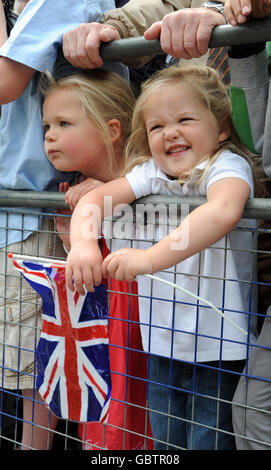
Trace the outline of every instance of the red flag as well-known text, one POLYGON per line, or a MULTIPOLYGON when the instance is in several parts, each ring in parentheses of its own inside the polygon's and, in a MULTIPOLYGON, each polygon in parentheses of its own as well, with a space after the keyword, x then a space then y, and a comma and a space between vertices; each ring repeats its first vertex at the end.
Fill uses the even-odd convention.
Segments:
MULTIPOLYGON (((112 389, 107 424, 91 423, 81 424, 79 428, 80 436, 85 443, 84 448, 90 450, 106 449, 111 450, 153 449, 153 441, 147 437, 152 437, 147 408, 147 355, 143 350, 140 333, 137 282, 130 283, 123 281, 117 281, 111 278, 108 284, 109 300, 109 349, 112 389)), ((104 255, 105 257, 109 252, 104 242, 104 255)))

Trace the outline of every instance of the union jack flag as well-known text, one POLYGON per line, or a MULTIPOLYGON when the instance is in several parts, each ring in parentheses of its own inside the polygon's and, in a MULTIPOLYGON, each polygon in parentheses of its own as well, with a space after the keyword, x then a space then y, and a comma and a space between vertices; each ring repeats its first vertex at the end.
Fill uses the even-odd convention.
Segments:
POLYGON ((14 267, 20 271, 28 282, 41 297, 43 302, 43 322, 41 334, 37 349, 37 387, 43 399, 55 415, 61 418, 82 422, 94 421, 103 423, 107 421, 111 392, 111 384, 108 341, 108 314, 106 286, 102 284, 96 288, 94 293, 87 292, 85 296, 81 296, 67 288, 65 280, 65 265, 54 263, 46 263, 32 262, 22 259, 13 259, 14 267))

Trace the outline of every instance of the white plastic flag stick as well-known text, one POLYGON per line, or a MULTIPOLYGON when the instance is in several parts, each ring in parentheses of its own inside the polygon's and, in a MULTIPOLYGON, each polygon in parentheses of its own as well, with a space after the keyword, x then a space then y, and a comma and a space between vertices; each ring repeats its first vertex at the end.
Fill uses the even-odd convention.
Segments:
POLYGON ((28 261, 30 261, 38 263, 50 263, 57 264, 66 265, 66 261, 64 260, 60 260, 51 258, 37 257, 34 256, 10 253, 8 253, 8 257, 12 259, 20 259, 28 261))
POLYGON ((216 307, 209 301, 197 295, 186 289, 181 287, 176 284, 171 282, 149 274, 145 274, 145 276, 164 283, 170 285, 170 286, 182 291, 199 300, 206 304, 216 311, 217 313, 241 332, 245 335, 247 336, 247 332, 238 325, 226 315, 224 314, 216 307))

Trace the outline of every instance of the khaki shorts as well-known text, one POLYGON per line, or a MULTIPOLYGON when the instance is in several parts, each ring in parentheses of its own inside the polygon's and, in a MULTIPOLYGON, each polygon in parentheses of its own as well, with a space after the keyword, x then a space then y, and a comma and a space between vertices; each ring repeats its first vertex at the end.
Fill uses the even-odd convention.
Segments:
POLYGON ((14 269, 12 261, 7 256, 7 252, 21 253, 26 255, 64 257, 66 256, 63 249, 62 243, 58 236, 53 232, 53 220, 44 219, 42 229, 44 232, 34 233, 22 242, 12 244, 4 249, 0 249, 0 374, 1 386, 7 389, 20 389, 33 388, 35 385, 35 352, 40 335, 42 321, 41 310, 42 301, 39 296, 24 279, 20 272, 14 269))

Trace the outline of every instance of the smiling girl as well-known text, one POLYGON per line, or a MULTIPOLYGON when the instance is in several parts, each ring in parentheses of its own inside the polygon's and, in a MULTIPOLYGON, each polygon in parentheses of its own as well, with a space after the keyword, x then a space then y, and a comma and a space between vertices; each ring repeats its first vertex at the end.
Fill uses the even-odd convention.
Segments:
MULTIPOLYGON (((215 71, 206 67, 187 67, 171 67, 160 72, 146 82, 137 101, 132 121, 132 134, 127 146, 127 171, 125 176, 96 189, 82 198, 77 205, 72 217, 70 238, 71 248, 67 261, 66 277, 68 286, 83 295, 84 286, 91 291, 101 282, 102 277, 108 274, 118 280, 132 281, 137 275, 154 273, 208 299, 219 308, 226 309, 227 315, 244 330, 248 331, 249 314, 237 313, 251 311, 249 300, 250 283, 229 282, 233 279, 250 280, 250 266, 248 249, 251 245, 251 233, 232 231, 238 223, 247 228, 251 222, 240 221, 247 199, 253 196, 253 175, 247 155, 238 138, 231 122, 231 107, 227 92, 215 71), (166 237, 146 249, 147 242, 138 243, 137 248, 125 248, 112 253, 102 262, 96 235, 100 229, 100 219, 92 207, 98 207, 103 217, 104 196, 111 196, 113 208, 120 204, 130 204, 136 199, 150 194, 189 196, 206 196, 207 201, 192 211, 181 224, 166 237), (90 228, 86 238, 83 230, 87 222, 90 228), (224 270, 225 262, 227 267, 227 282, 224 270)), ((231 325, 224 323, 217 313, 196 303, 191 303, 191 297, 155 281, 151 287, 148 278, 138 277, 141 330, 144 348, 149 354, 149 395, 151 424, 157 450, 171 445, 193 449, 233 449, 235 445, 232 432, 230 403, 247 355, 247 337, 231 325)))

